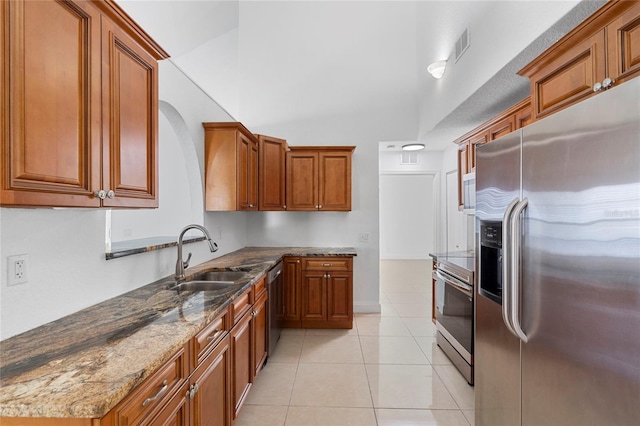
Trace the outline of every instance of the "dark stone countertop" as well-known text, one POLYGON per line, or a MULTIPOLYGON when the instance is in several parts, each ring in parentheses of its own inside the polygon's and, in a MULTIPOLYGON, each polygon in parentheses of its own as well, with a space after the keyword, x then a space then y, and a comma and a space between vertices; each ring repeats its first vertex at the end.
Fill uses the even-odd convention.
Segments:
POLYGON ((334 248, 248 247, 206 262, 187 270, 187 276, 210 269, 225 268, 246 271, 246 277, 228 288, 216 291, 177 292, 168 288, 174 277, 168 277, 82 310, 73 314, 0 342, 0 416, 13 417, 43 417, 98 418, 103 416, 225 309, 233 299, 239 296, 284 256, 357 256, 354 248, 334 248))

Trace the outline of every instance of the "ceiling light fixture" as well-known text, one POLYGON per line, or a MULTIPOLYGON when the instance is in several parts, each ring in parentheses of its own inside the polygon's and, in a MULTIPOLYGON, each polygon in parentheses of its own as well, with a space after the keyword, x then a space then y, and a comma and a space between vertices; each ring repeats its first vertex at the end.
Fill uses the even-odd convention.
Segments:
POLYGON ((446 68, 447 63, 446 59, 442 61, 438 61, 433 63, 428 66, 427 70, 434 78, 439 79, 443 76, 444 73, 446 68))
POLYGON ((425 148, 425 145, 420 143, 413 143, 409 144, 406 144, 402 146, 402 150, 407 151, 416 151, 421 150, 425 148))

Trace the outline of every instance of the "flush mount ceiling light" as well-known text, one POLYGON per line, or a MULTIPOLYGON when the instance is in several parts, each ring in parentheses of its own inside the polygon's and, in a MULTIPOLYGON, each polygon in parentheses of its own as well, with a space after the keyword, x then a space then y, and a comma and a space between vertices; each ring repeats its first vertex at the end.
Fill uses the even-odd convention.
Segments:
POLYGON ((425 148, 425 145, 420 143, 413 143, 409 144, 406 144, 402 146, 402 150, 407 151, 416 151, 421 150, 425 148))
POLYGON ((448 61, 444 60, 442 61, 438 61, 433 63, 428 66, 427 70, 434 78, 439 79, 442 77, 445 71, 447 62, 448 61))

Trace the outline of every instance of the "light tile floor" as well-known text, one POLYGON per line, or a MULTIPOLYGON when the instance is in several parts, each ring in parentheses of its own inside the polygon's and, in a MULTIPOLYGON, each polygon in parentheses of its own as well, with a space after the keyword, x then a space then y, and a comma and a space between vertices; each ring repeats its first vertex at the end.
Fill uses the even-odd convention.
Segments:
POLYGON ((427 261, 381 260, 381 294, 382 314, 356 314, 353 330, 284 330, 276 349, 254 384, 247 400, 235 424, 239 426, 255 425, 260 426, 401 425, 423 425, 468 426, 474 424, 474 390, 459 373, 435 343, 435 328, 431 321, 431 263, 427 261))

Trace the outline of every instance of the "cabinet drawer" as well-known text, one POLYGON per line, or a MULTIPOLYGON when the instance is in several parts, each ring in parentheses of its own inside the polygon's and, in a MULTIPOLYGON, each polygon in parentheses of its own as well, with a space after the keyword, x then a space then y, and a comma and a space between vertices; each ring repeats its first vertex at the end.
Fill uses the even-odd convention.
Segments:
POLYGON ((142 420, 162 407, 175 392, 179 388, 185 383, 189 373, 188 362, 186 347, 183 347, 176 355, 157 370, 152 376, 147 379, 121 402, 106 416, 112 420, 104 423, 119 426, 140 424, 142 420))
POLYGON ((352 271, 352 258, 348 257, 328 257, 324 258, 320 257, 302 258, 302 270, 329 271, 352 271))
POLYGON ((266 286, 266 276, 263 276, 259 281, 253 284, 254 298, 256 300, 258 300, 267 289, 266 286))
POLYGON ((194 347, 193 355, 194 353, 195 366, 199 365, 205 358, 211 348, 212 348, 225 337, 230 328, 229 313, 229 309, 227 309, 193 338, 194 347))
POLYGON ((240 296, 235 299, 232 303, 230 308, 231 310, 231 318, 233 324, 237 323, 244 314, 250 310, 253 304, 253 286, 246 291, 240 296))

